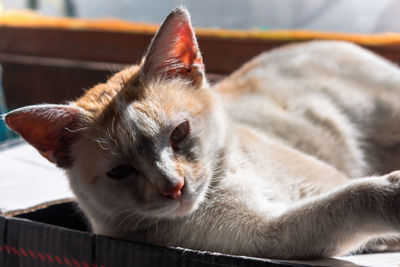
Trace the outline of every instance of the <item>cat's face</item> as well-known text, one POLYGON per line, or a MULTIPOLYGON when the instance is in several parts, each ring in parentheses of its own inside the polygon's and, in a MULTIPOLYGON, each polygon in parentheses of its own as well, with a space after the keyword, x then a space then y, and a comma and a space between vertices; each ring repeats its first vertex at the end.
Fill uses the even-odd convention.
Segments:
MULTIPOLYGON (((74 191, 83 198, 88 194, 90 198, 88 205, 95 205, 116 213, 128 210, 136 212, 140 215, 159 217, 172 217, 186 214, 195 209, 203 197, 215 168, 213 159, 218 156, 223 138, 223 121, 218 110, 218 104, 213 92, 208 88, 195 88, 187 81, 175 79, 168 81, 153 81, 139 85, 135 80, 124 82, 124 87, 107 105, 99 107, 101 111, 95 111, 96 115, 83 127, 82 136, 72 147, 72 153, 75 160, 69 173, 74 191), (131 91, 134 86, 142 88, 133 90, 143 92, 139 95, 129 99, 122 91, 131 91)), ((86 105, 86 100, 84 96, 77 104, 86 105)), ((101 86, 107 91, 108 84, 101 86)))
POLYGON ((209 88, 204 75, 204 67, 187 11, 181 8, 173 11, 167 18, 154 38, 144 59, 140 65, 130 67, 113 76, 107 83, 97 85, 76 101, 66 105, 41 105, 22 108, 7 114, 6 119, 7 124, 31 144, 37 148, 42 155, 67 171, 72 188, 76 194, 81 205, 90 216, 123 216, 173 217, 185 215, 194 210, 202 200, 221 156, 224 139, 224 124, 223 113, 214 92, 209 88))

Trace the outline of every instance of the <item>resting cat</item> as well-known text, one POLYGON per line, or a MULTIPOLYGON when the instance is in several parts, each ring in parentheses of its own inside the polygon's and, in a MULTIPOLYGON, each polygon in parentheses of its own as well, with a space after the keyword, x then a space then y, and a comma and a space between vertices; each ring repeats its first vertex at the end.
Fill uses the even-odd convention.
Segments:
POLYGON ((183 8, 177 8, 167 18, 155 36, 141 64, 130 67, 116 74, 105 83, 94 87, 77 100, 66 105, 35 105, 14 110, 5 116, 6 123, 36 148, 46 158, 65 170, 81 207, 96 233, 148 243, 263 257, 294 259, 338 255, 359 249, 371 239, 400 232, 400 171, 386 174, 400 167, 400 71, 396 66, 354 45, 342 42, 319 41, 280 48, 259 56, 222 81, 210 87, 206 79, 201 55, 191 26, 188 12, 183 8))

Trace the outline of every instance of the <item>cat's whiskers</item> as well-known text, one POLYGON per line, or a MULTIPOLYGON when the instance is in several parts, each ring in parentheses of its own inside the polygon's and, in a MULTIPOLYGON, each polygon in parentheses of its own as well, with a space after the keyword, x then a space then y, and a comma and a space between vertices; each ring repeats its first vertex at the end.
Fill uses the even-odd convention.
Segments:
MULTIPOLYGON (((134 222, 136 226, 138 222, 143 220, 141 219, 143 216, 137 213, 135 208, 129 207, 116 207, 116 208, 110 211, 108 216, 109 218, 113 218, 113 220, 117 221, 117 229, 121 229, 125 228, 125 225, 129 225, 131 227, 134 222), (134 221, 133 222, 133 218, 138 219, 134 221)), ((136 228, 135 225, 134 228, 136 228)))
POLYGON ((145 227, 152 225, 158 221, 159 221, 159 218, 153 216, 147 215, 137 212, 137 208, 133 207, 120 206, 115 208, 108 212, 108 218, 112 218, 113 220, 117 222, 117 229, 122 229, 129 225, 128 229, 132 230, 145 227))
POLYGON ((73 129, 67 128, 69 127, 64 127, 64 129, 72 133, 74 133, 89 129, 88 127, 84 127, 73 129))
POLYGON ((138 228, 138 225, 144 220, 143 217, 138 217, 137 214, 133 213, 128 213, 124 218, 117 223, 117 227, 121 229, 123 229, 128 228, 133 230, 138 228), (135 218, 135 220, 131 220, 134 218, 135 218))
POLYGON ((158 218, 149 216, 146 216, 142 214, 138 214, 134 209, 127 209, 126 211, 119 215, 120 219, 122 214, 127 214, 122 219, 118 221, 117 226, 118 229, 125 229, 128 231, 134 231, 139 229, 146 228, 157 223, 159 220, 158 218))
MULTIPOLYGON (((112 136, 115 136, 115 134, 109 131, 111 130, 107 129, 106 132, 107 137, 112 141, 113 141, 114 145, 117 146, 118 144, 117 140, 112 136)), ((112 117, 111 123, 111 127, 110 129, 114 131, 116 123, 115 117, 112 117)))
POLYGON ((102 149, 105 151, 106 151, 110 150, 111 149, 106 147, 102 144, 107 144, 109 143, 105 140, 99 139, 93 139, 100 147, 102 149))

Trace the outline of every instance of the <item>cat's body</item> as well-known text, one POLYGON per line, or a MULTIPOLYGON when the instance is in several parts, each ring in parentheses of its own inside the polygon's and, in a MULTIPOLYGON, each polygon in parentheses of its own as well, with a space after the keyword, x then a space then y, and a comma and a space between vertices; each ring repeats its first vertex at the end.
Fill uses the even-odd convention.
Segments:
POLYGON ((69 106, 35 106, 21 109, 7 115, 6 121, 47 158, 65 168, 80 205, 88 217, 96 233, 153 244, 177 246, 253 256, 283 258, 302 258, 337 255, 356 250, 372 238, 400 232, 400 175, 396 173, 380 177, 354 179, 375 174, 383 175, 399 168, 400 118, 400 69, 355 45, 339 42, 314 42, 281 48, 258 56, 233 74, 210 88, 205 80, 202 62, 186 11, 178 8, 169 16, 153 41, 144 61, 115 75, 107 83, 98 85, 69 106))
POLYGON ((222 96, 226 104, 228 113, 234 120, 256 128, 271 137, 307 154, 312 155, 333 166, 347 176, 352 178, 381 173, 385 173, 398 169, 399 161, 392 153, 396 153, 394 144, 398 143, 397 133, 400 128, 396 125, 397 115, 400 111, 397 106, 398 88, 400 82, 399 69, 394 65, 352 44, 332 41, 318 41, 305 44, 291 45, 266 53, 257 57, 215 87, 222 96), (383 153, 384 147, 393 149, 383 153))

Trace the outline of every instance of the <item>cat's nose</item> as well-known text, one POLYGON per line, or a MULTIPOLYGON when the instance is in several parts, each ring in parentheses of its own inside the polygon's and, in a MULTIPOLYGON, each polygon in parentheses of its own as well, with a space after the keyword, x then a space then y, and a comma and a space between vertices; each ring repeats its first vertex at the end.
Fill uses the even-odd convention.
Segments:
POLYGON ((160 193, 164 196, 170 197, 176 200, 179 200, 181 197, 182 193, 181 191, 184 185, 184 180, 182 179, 175 183, 171 185, 172 186, 167 187, 162 190, 160 190, 160 193))

